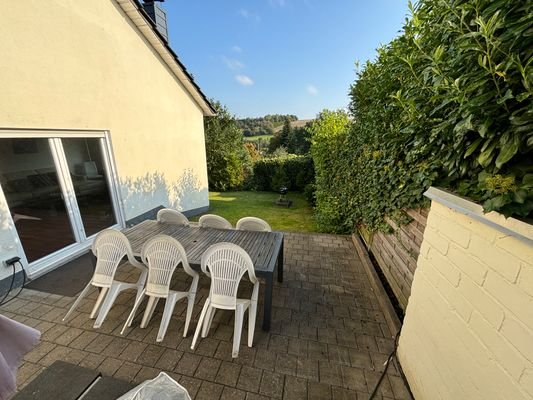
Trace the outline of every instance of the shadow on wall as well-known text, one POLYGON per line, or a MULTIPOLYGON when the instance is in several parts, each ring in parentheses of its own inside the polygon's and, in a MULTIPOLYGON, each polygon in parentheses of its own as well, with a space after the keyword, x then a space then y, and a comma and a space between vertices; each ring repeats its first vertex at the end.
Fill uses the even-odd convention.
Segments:
POLYGON ((186 169, 180 177, 174 182, 170 182, 165 178, 164 174, 159 172, 149 173, 141 177, 120 179, 120 189, 124 203, 124 207, 126 215, 126 220, 130 220, 142 214, 161 206, 170 207, 181 211, 185 211, 208 206, 208 188, 202 186, 198 178, 194 173, 192 169, 186 169))

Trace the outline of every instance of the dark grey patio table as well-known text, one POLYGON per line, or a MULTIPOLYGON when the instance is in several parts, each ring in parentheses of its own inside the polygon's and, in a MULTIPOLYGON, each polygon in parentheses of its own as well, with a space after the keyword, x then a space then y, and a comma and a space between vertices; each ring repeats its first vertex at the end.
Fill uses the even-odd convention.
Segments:
POLYGON ((238 245, 248 252, 254 264, 256 275, 265 279, 266 284, 265 289, 263 328, 267 332, 270 328, 274 270, 277 264, 278 276, 278 281, 283 282, 283 232, 262 232, 227 229, 201 228, 197 226, 182 226, 158 222, 151 220, 146 220, 133 227, 122 230, 130 242, 135 256, 139 257, 144 243, 153 236, 160 234, 166 234, 178 240, 185 249, 190 266, 200 272, 201 256, 209 246, 221 242, 230 242, 238 245))

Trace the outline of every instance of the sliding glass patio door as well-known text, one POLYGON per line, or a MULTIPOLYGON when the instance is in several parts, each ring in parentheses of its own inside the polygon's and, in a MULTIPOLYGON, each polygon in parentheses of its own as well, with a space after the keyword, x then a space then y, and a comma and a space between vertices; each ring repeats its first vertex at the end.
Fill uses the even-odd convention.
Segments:
POLYGON ((48 266, 88 247, 93 236, 105 228, 123 225, 118 204, 118 199, 111 166, 110 146, 104 134, 85 137, 81 134, 70 135, 58 133, 56 137, 49 133, 31 134, 17 134, 17 137, 8 137, 0 132, 0 184, 27 261, 31 265, 48 266))

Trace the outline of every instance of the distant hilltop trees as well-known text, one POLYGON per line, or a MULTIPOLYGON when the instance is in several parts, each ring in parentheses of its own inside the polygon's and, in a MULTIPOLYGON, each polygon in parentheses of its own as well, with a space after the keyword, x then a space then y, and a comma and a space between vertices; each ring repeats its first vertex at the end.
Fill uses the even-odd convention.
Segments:
POLYGON ((272 115, 267 115, 263 117, 251 118, 246 118, 237 120, 237 125, 242 130, 243 136, 248 137, 252 136, 271 135, 281 127, 282 127, 286 120, 291 121, 297 121, 298 117, 295 115, 287 115, 276 114, 272 115))

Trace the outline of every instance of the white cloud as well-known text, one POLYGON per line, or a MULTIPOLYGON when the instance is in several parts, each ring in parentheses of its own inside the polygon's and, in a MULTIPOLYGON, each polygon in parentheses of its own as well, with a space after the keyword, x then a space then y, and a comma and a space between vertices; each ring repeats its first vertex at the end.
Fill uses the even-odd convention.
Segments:
POLYGON ((250 86, 254 84, 254 82, 249 76, 245 75, 236 75, 235 78, 238 83, 243 86, 250 86))
POLYGON ((309 84, 308 86, 307 84, 306 90, 308 94, 314 96, 318 94, 318 89, 313 85, 309 84))
POLYGON ((229 69, 233 70, 237 70, 243 68, 244 66, 244 64, 240 61, 236 59, 225 57, 227 56, 222 56, 222 60, 226 65, 229 69))
POLYGON ((259 22, 261 19, 261 17, 257 14, 246 9, 242 8, 238 11, 243 18, 255 21, 255 22, 259 22))
POLYGON ((231 51, 235 53, 242 53, 242 48, 236 45, 234 45, 233 47, 232 45, 231 51))

